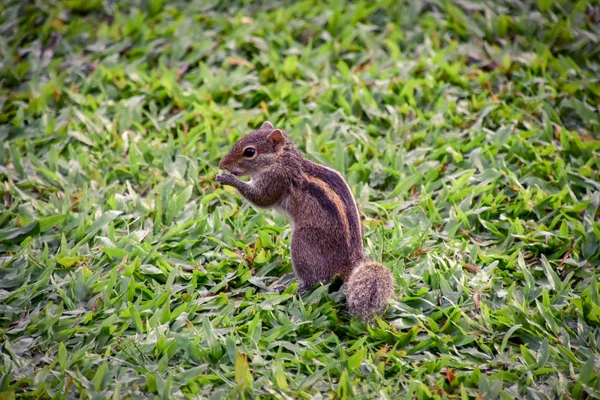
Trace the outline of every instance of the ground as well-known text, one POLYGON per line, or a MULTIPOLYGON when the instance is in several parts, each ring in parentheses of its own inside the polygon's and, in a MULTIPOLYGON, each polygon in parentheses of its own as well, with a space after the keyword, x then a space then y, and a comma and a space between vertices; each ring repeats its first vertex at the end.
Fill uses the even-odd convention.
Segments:
POLYGON ((419 0, 364 2, 137 1, 59 0, 1 2, 0 14, 0 398, 342 398, 533 398, 600 398, 600 3, 564 0, 515 1, 419 0), (346 176, 362 211, 366 253, 392 270, 398 284, 397 298, 374 324, 366 325, 348 314, 341 283, 317 287, 301 295, 294 280, 283 294, 269 293, 265 288, 290 269, 289 226, 280 216, 250 207, 233 189, 217 185, 218 162, 237 138, 268 120, 288 132, 308 158, 329 165, 346 176))

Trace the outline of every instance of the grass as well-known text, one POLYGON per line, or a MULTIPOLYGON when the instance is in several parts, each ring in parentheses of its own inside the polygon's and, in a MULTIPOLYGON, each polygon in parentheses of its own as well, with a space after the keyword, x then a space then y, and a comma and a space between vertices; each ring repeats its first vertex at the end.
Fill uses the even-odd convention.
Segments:
POLYGON ((0 9, 0 353, 0 398, 341 398, 486 398, 600 398, 600 3, 568 0, 457 2, 438 0, 359 2, 205 2, 55 0, 50 2, 2 2, 0 9), (301 297, 294 282, 283 294, 268 294, 265 287, 290 269, 288 224, 274 214, 253 209, 232 190, 215 184, 218 162, 235 140, 267 119, 289 132, 309 158, 332 166, 346 176, 358 200, 364 222, 366 252, 392 269, 399 286, 398 298, 378 322, 368 327, 348 315, 341 285, 318 286, 301 297))

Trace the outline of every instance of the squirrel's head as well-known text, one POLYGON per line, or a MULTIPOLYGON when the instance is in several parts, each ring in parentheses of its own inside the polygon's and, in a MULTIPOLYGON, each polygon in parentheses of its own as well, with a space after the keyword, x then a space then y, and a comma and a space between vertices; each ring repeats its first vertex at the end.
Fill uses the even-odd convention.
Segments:
POLYGON ((271 123, 266 121, 259 130, 254 131, 246 135, 239 140, 225 156, 219 164, 219 168, 226 170, 237 176, 251 176, 259 174, 276 163, 280 156, 288 139, 285 133, 279 129, 275 129, 271 123))

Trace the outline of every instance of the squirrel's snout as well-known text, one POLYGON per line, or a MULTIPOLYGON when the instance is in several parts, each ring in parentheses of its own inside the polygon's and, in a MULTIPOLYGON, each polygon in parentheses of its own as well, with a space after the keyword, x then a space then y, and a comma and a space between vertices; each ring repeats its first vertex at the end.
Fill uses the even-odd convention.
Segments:
POLYGON ((223 159, 219 164, 219 169, 226 170, 227 170, 227 164, 225 159, 223 159))
POLYGON ((228 163, 226 159, 224 159, 220 162, 219 166, 219 169, 227 171, 232 174, 236 176, 238 176, 242 175, 242 171, 237 167, 236 166, 229 163, 228 163))

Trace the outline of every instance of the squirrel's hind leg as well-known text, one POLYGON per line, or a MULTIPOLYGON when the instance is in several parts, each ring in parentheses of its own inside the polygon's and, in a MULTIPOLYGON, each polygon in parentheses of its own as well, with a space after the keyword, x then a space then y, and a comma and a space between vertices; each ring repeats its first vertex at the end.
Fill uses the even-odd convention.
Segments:
POLYGON ((337 238, 333 235, 329 235, 320 228, 306 227, 304 228, 298 228, 293 231, 291 241, 291 253, 293 268, 299 283, 301 291, 305 291, 319 283, 327 283, 338 274, 344 274, 349 265, 348 256, 345 245, 336 242, 337 238))

